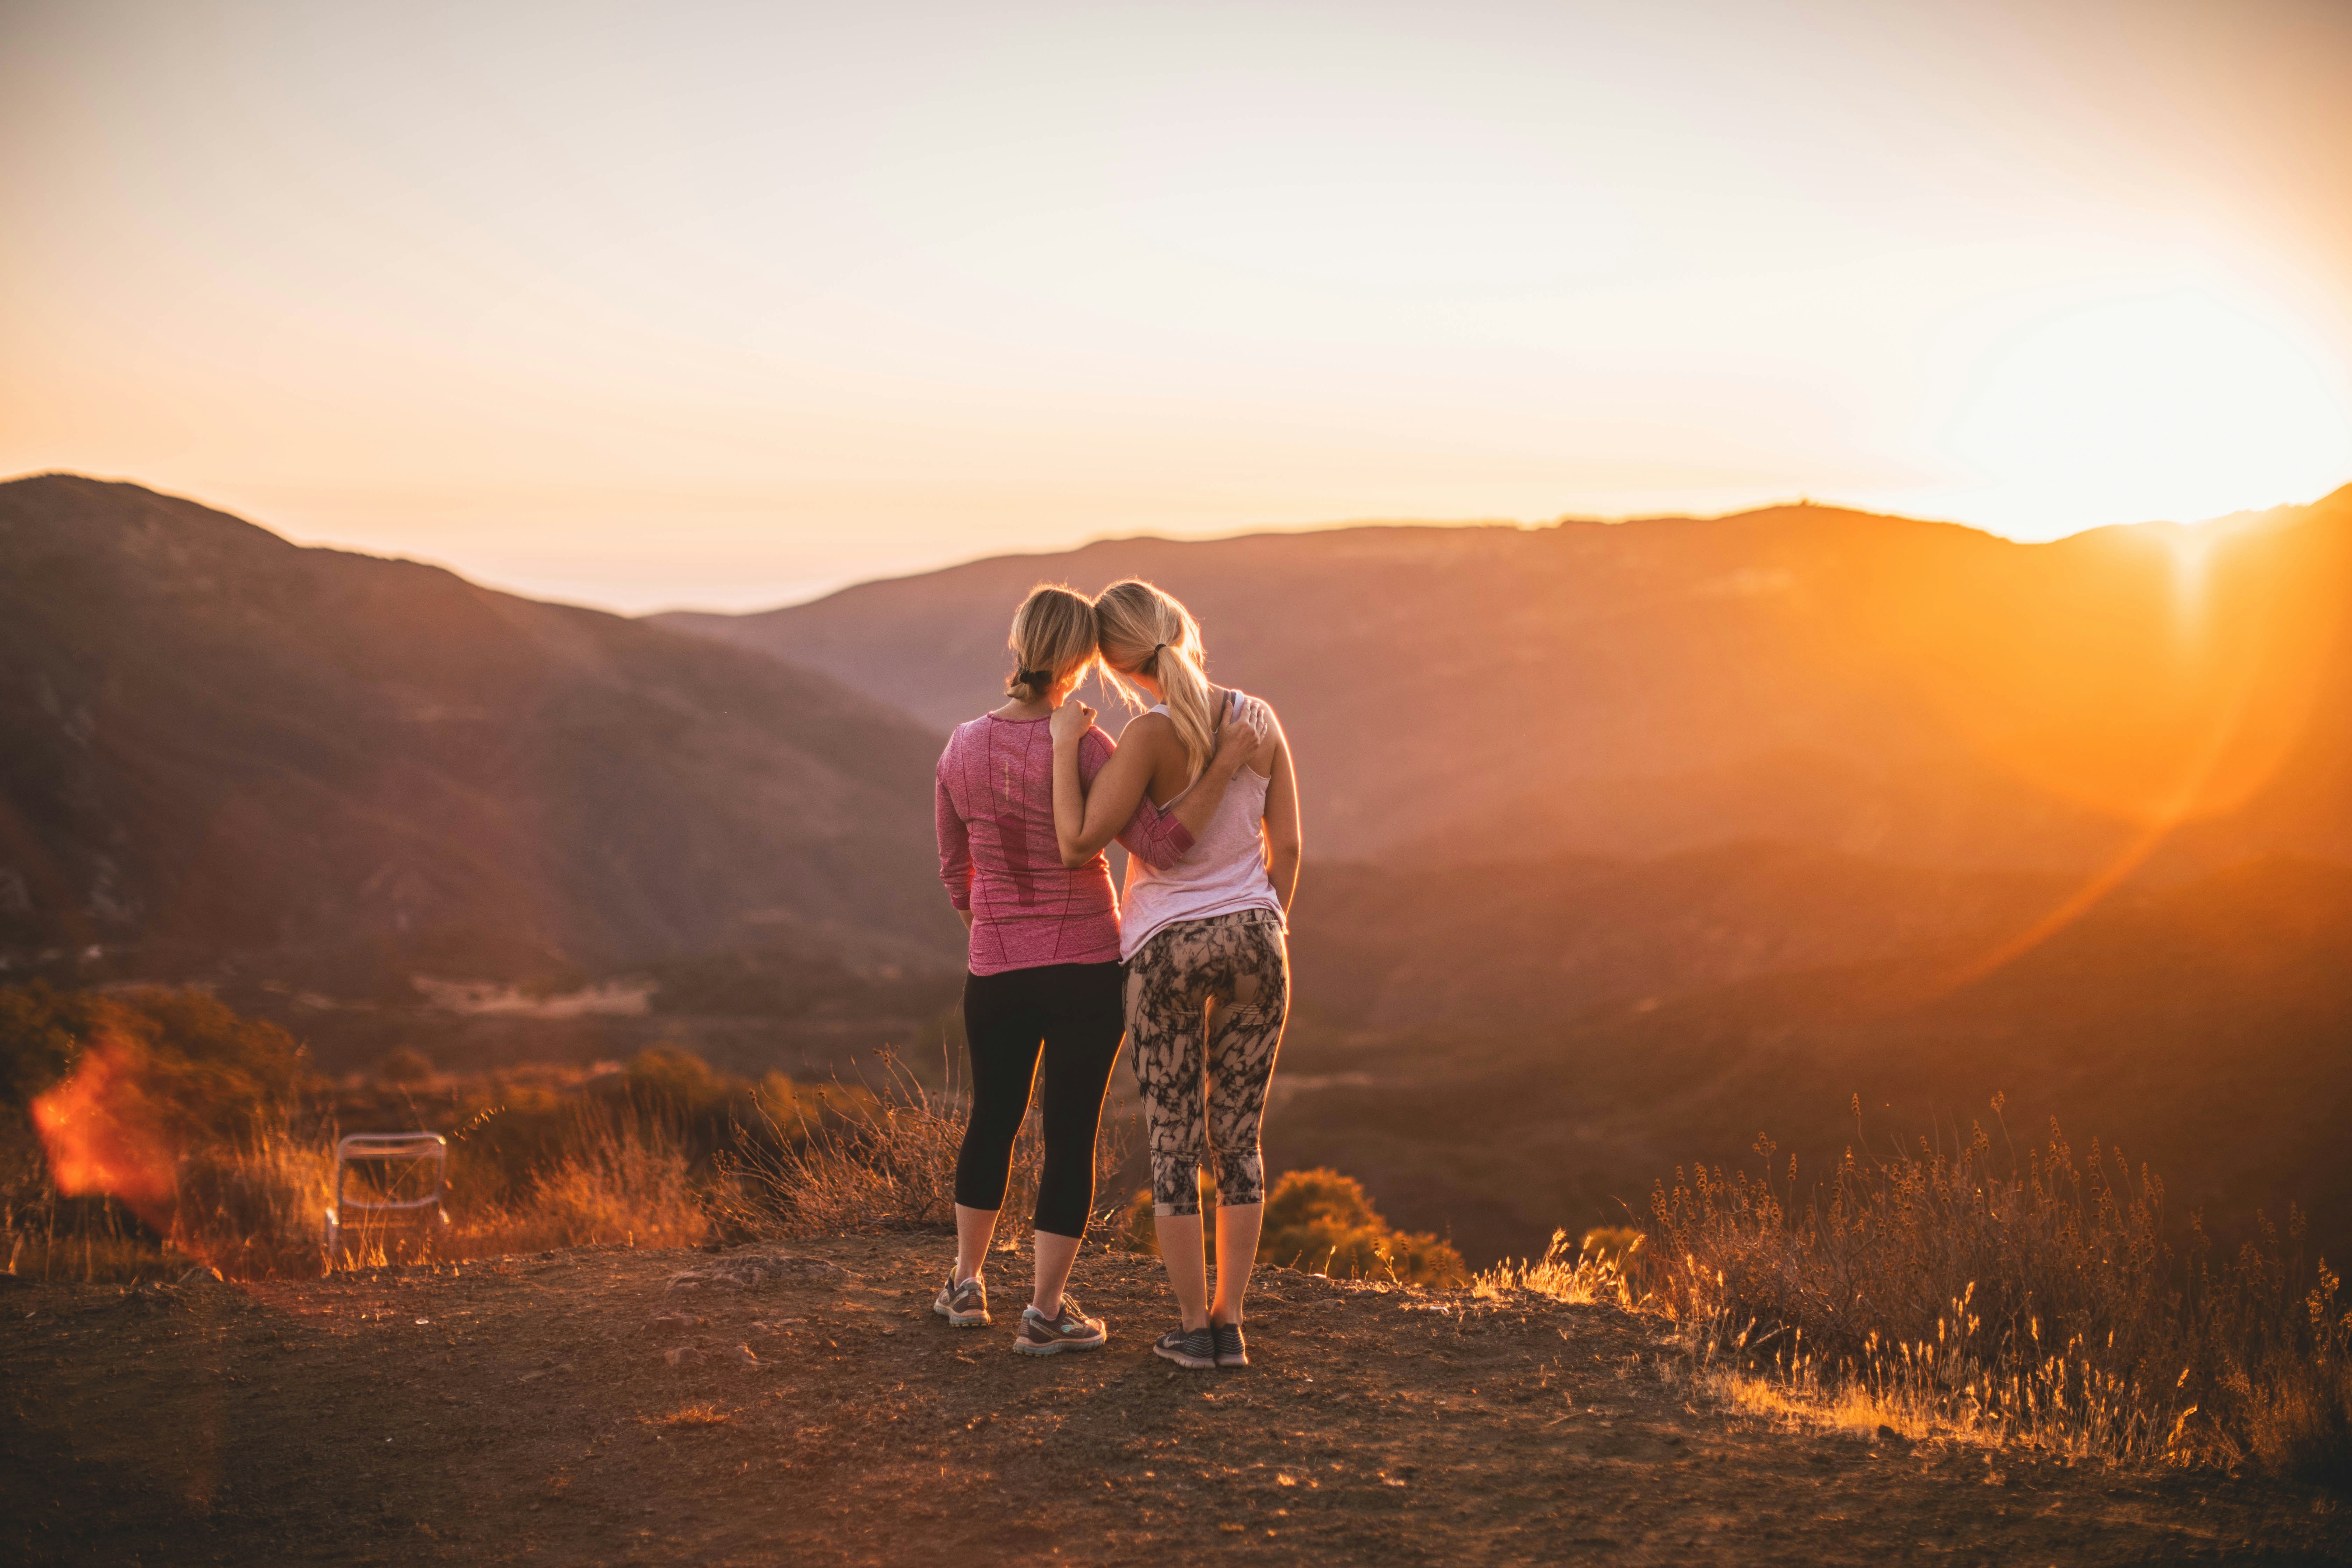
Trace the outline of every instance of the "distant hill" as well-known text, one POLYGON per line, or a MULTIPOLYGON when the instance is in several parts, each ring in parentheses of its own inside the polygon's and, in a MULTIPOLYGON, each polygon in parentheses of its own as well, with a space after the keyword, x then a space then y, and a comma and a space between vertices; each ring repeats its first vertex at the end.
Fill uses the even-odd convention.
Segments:
POLYGON ((1214 673, 1276 701, 1300 755, 1310 855, 1462 862, 1557 852, 1637 858, 1748 840, 1773 840, 1922 865, 2083 873, 2137 851, 2151 825, 2181 820, 2164 851, 2181 875, 2273 851, 2352 860, 2352 728, 2337 721, 2352 691, 2352 487, 2319 503, 2185 530, 2157 523, 2026 546, 1959 527, 1806 505, 1725 517, 1512 528, 1380 527, 1189 542, 1134 538, 860 585, 807 605, 744 616, 668 614, 659 623, 808 665, 941 729, 994 701, 1011 608, 1034 581, 1063 580, 1091 591, 1121 575, 1144 575, 1178 594, 1203 618, 1214 673))
POLYGON ((937 738, 822 674, 606 614, 523 600, 414 563, 298 546, 231 516, 134 486, 51 475, 0 485, 0 956, 20 973, 59 949, 137 950, 132 972, 232 970, 360 995, 411 973, 531 978, 689 954, 760 948, 944 972, 959 965, 961 936, 937 887, 929 841, 929 775, 937 738))

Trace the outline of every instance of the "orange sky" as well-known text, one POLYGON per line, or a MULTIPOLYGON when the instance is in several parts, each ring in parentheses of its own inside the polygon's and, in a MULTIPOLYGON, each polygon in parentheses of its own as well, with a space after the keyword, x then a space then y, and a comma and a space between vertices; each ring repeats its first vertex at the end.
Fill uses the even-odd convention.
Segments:
POLYGON ((137 479, 229 507, 293 536, 437 559, 500 585, 626 608, 770 605, 859 577, 1119 531, 1217 532, 1364 518, 1516 519, 1730 508, 1801 494, 1971 521, 2021 537, 2311 499, 2352 477, 2352 6, 2318 4, 959 6, 118 5, 19 0, 0 23, 0 474, 59 468, 137 479))

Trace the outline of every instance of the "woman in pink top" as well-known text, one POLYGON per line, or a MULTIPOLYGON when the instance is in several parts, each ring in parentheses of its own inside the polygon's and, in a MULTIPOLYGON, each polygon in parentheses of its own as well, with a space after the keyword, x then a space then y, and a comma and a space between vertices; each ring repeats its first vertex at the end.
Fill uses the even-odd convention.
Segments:
MULTIPOLYGON (((956 1327, 990 1322, 982 1270, 1007 1181, 1012 1151, 1043 1060, 1042 1112, 1044 1155, 1035 1216, 1035 1285, 1014 1348, 1038 1354, 1101 1345, 1108 1334, 1063 1291, 1092 1207, 1094 1152, 1101 1104, 1124 1025, 1118 901, 1101 853, 1066 862, 1056 843, 1049 718, 1097 660, 1096 623, 1092 602, 1066 587, 1038 586, 1019 607, 1009 641, 1017 660, 1005 706, 956 728, 937 766, 936 813, 942 879, 971 935, 964 1006, 972 1102, 955 1177, 958 1259, 934 1306, 956 1327)), ((1233 725, 1186 808, 1163 814, 1145 801, 1133 807, 1116 835, 1139 861, 1173 867, 1258 742, 1247 725, 1233 725)), ((1082 781, 1100 773, 1115 750, 1097 731, 1076 756, 1082 781)))

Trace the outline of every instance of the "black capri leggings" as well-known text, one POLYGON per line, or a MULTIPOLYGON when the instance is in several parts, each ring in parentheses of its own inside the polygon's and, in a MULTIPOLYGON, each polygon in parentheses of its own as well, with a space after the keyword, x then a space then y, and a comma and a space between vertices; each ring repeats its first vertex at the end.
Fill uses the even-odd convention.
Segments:
POLYGON ((1124 1029, 1124 967, 1117 962, 1039 966, 966 978, 963 1006, 971 1070, 971 1108, 957 1165, 954 1201, 966 1207, 993 1211, 1003 1205, 1013 1145, 1026 1114, 1042 1050, 1044 1067, 1041 1110, 1044 1152, 1034 1221, 1035 1229, 1057 1236, 1082 1237, 1093 1207, 1095 1145, 1103 1100, 1124 1029))

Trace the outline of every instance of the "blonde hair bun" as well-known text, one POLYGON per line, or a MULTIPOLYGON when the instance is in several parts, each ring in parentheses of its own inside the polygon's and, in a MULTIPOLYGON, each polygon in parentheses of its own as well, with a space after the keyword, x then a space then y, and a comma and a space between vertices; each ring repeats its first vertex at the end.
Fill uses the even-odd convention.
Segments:
POLYGON ((1034 587, 1015 612, 1007 643, 1017 663, 1006 680, 1006 694, 1015 701, 1036 702, 1065 679, 1077 678, 1097 656, 1097 631, 1093 603, 1086 595, 1062 584, 1041 584, 1034 587))

